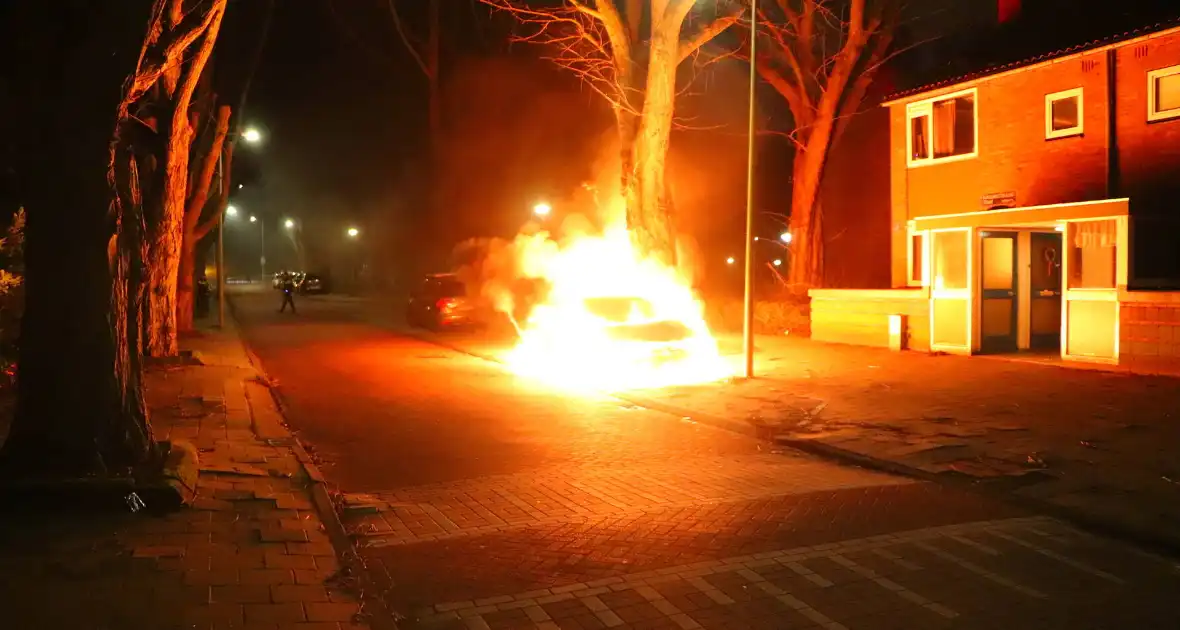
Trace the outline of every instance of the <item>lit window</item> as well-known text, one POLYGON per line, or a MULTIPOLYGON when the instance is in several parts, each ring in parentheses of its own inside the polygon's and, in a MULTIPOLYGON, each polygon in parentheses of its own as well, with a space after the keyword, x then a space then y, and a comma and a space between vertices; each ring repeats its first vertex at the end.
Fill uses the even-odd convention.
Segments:
POLYGON ((1050 94, 1045 97, 1046 111, 1046 138, 1051 139, 1083 134, 1083 92, 1081 88, 1050 94))
POLYGON ((946 160, 975 157, 977 148, 976 97, 975 89, 966 92, 918 103, 907 106, 909 161, 910 166, 946 160))
POLYGON ((1180 117, 1180 66, 1171 67, 1152 71, 1148 73, 1148 120, 1153 121, 1180 117))
POLYGON ((909 243, 907 264, 908 270, 908 277, 907 284, 910 286, 922 286, 925 282, 924 250, 925 240, 925 232, 913 232, 909 234, 909 243))

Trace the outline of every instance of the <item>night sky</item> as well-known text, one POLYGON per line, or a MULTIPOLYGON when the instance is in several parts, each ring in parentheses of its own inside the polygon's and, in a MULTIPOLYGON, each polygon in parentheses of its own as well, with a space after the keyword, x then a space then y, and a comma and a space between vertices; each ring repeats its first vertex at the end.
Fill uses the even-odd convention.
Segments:
MULTIPOLYGON (((442 72, 444 123, 442 205, 438 216, 427 216, 424 162, 427 134, 426 80, 396 35, 385 0, 278 0, 264 54, 250 91, 245 120, 266 132, 266 144, 238 159, 245 168, 256 167, 262 178, 239 191, 233 204, 262 218, 267 230, 268 270, 295 265, 294 251, 281 222, 288 217, 298 220, 311 266, 327 266, 359 244, 343 238, 348 225, 362 228, 365 251, 392 277, 440 269, 453 244, 470 237, 512 236, 528 218, 528 210, 537 199, 560 199, 590 177, 612 120, 602 101, 568 74, 539 59, 539 47, 507 43, 514 24, 509 16, 491 13, 477 0, 442 0, 442 72)), ((1050 50, 1059 40, 1074 43, 1177 12, 1174 1, 1024 0, 1021 27, 1007 29, 1002 47, 986 27, 995 23, 998 0, 913 0, 901 40, 929 42, 920 52, 899 61, 899 71, 890 74, 891 87, 902 87, 1001 59, 992 57, 1050 50)), ((711 65, 690 95, 677 101, 678 112, 692 117, 703 130, 678 132, 673 139, 672 169, 683 226, 714 259, 740 249, 745 199, 745 64, 736 60, 711 65)), ((217 73, 230 77, 241 74, 260 29, 261 0, 231 0, 227 27, 219 46, 217 73)), ((770 137, 761 140, 758 179, 759 211, 783 214, 788 206, 790 142, 770 137)), ((258 226, 227 224, 227 251, 232 271, 257 274, 258 226)), ((411 34, 425 37, 425 2, 402 1, 403 19, 411 34)), ((764 87, 758 98, 764 120, 784 127, 782 98, 764 87)), ((772 218, 759 230, 776 233, 772 218)))

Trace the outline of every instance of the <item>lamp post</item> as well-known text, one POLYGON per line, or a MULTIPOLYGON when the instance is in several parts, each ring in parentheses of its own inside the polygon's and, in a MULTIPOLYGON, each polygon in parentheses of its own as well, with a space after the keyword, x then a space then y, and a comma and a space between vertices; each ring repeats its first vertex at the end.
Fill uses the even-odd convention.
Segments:
MULTIPOLYGON (((224 210, 218 218, 218 228, 216 261, 218 288, 218 327, 223 329, 225 318, 224 306, 225 300, 224 230, 225 215, 236 216, 237 210, 231 205, 226 205, 224 210)), ((228 189, 225 184, 224 159, 227 147, 223 147, 218 157, 218 181, 224 196, 228 196, 228 189)), ((238 134, 249 144, 259 144, 262 139, 261 133, 251 126, 238 134)), ((222 204, 227 200, 221 199, 222 204)))
POLYGON ((260 282, 265 282, 266 272, 265 239, 265 222, 258 220, 256 216, 252 215, 248 218, 251 223, 259 222, 260 234, 260 282))
POLYGON ((750 20, 751 24, 749 74, 748 149, 745 269, 743 339, 743 349, 745 364, 745 378, 754 378, 754 345, 753 332, 754 310, 754 206, 754 187, 756 148, 756 101, 755 97, 757 78, 756 65, 757 33, 757 0, 750 0, 750 20))

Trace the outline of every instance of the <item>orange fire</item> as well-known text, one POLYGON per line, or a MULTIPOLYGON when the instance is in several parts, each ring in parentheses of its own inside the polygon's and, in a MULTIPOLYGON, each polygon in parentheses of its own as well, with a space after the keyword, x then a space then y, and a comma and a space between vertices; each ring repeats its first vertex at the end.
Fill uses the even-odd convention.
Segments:
POLYGON ((675 268, 636 250, 622 220, 612 221, 601 233, 572 235, 559 242, 542 232, 516 239, 517 272, 524 277, 543 280, 550 290, 518 325, 520 341, 503 359, 513 372, 568 388, 618 391, 710 382, 732 374, 706 324, 702 304, 697 298, 687 278, 675 268))

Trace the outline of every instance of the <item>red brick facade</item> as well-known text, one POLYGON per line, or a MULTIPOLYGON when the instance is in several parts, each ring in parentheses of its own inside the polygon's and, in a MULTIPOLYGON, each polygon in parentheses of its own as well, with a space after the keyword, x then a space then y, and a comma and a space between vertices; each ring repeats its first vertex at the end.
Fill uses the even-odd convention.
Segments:
POLYGON ((1180 29, 1171 29, 1111 46, 995 74, 906 98, 890 104, 892 223, 894 238, 893 285, 904 286, 905 222, 916 217, 986 211, 985 195, 1005 195, 1004 206, 1022 207, 1126 197, 1131 199, 1131 213, 1141 232, 1169 229, 1161 224, 1141 222, 1154 217, 1180 222, 1180 176, 1180 118, 1148 122, 1148 71, 1180 65, 1180 29), (907 162, 907 105, 969 89, 976 90, 977 154, 974 158, 912 166, 907 162), (1083 134, 1046 140, 1046 95, 1079 88, 1083 90, 1083 134))

